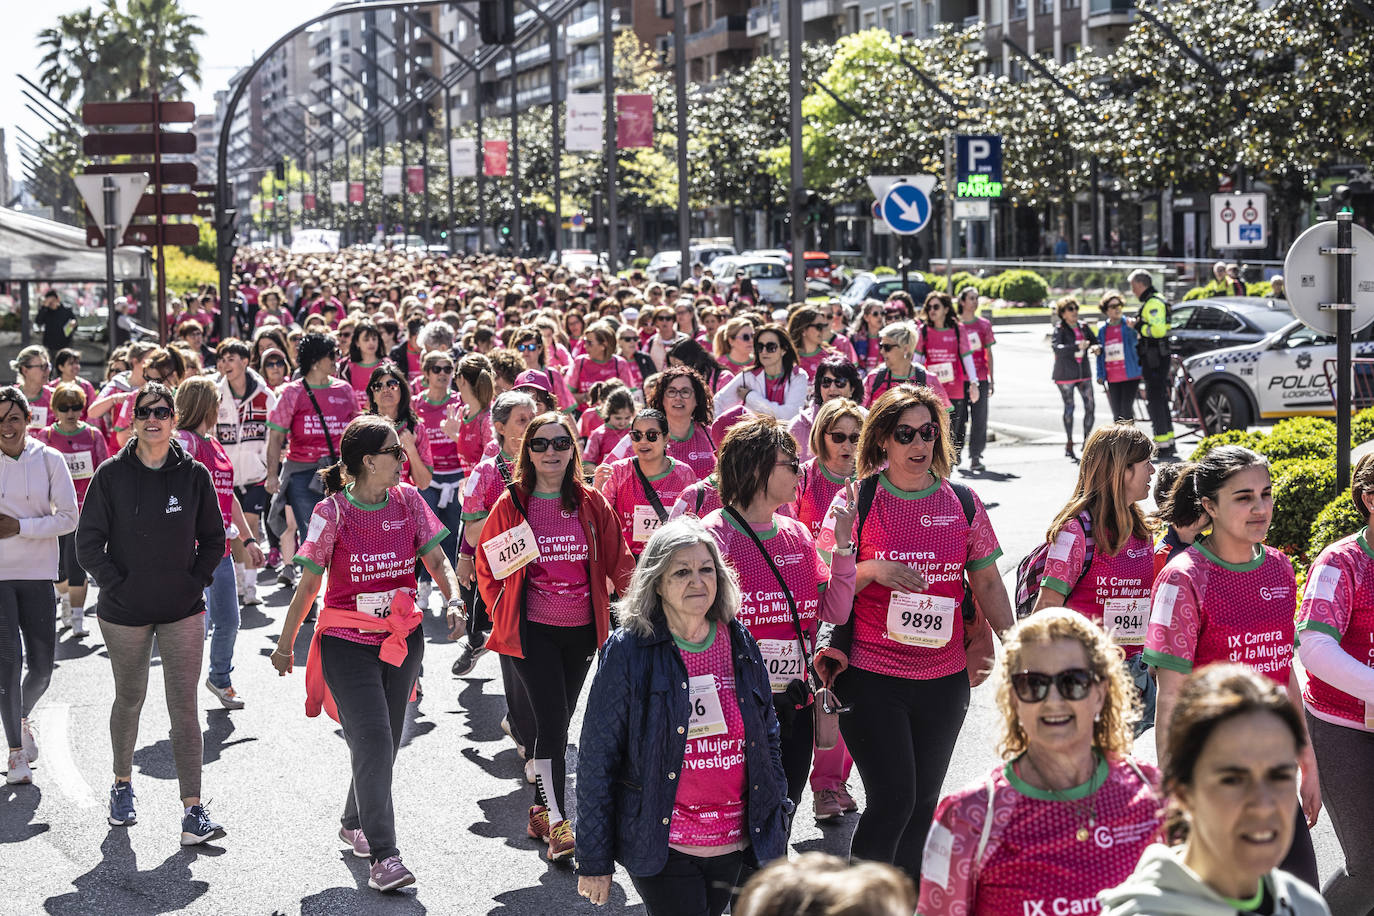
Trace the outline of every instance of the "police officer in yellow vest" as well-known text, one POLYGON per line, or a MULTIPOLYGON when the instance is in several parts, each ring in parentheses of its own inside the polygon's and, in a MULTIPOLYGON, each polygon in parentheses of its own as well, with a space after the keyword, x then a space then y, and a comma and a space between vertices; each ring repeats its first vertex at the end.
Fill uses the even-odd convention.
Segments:
POLYGON ((1135 269, 1127 277, 1134 296, 1142 304, 1134 323, 1139 336, 1137 345, 1154 439, 1160 458, 1172 458, 1175 454, 1173 428, 1170 407, 1168 385, 1170 366, 1170 356, 1167 344, 1170 311, 1168 303, 1154 288, 1151 275, 1143 269, 1135 269))

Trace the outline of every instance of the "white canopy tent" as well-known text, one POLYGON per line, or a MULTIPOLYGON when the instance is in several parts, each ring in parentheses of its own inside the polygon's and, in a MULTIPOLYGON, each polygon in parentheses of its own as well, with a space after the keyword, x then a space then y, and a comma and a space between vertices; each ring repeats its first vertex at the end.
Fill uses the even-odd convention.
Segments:
MULTIPOLYGON (((103 282, 106 276, 105 251, 101 248, 88 247, 85 230, 11 209, 0 208, 0 281, 79 282, 103 282)), ((116 249, 114 261, 114 277, 117 282, 147 278, 144 248, 127 246, 116 249)))

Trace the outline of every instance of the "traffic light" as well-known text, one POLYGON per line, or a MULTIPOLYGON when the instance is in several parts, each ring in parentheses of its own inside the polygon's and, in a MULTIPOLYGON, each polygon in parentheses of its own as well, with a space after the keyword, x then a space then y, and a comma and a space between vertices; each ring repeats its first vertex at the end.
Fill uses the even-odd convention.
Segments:
POLYGON ((503 224, 500 227, 500 234, 504 237, 510 235, 511 230, 509 225, 503 224))
POLYGON ((276 181, 285 181, 286 174, 285 171, 285 164, 283 160, 278 160, 274 167, 274 176, 276 181))
POLYGON ((479 0, 478 18, 479 34, 483 43, 491 45, 510 45, 515 39, 515 0, 479 0))
POLYGON ((1335 220, 1337 213, 1352 210, 1349 203, 1350 193, 1348 185, 1340 185, 1333 189, 1331 195, 1316 198, 1315 202, 1323 216, 1327 220, 1335 220))
POLYGON ((805 189, 799 189, 796 193, 795 201, 797 208, 801 215, 803 224, 820 222, 822 216, 823 204, 817 192, 805 189))

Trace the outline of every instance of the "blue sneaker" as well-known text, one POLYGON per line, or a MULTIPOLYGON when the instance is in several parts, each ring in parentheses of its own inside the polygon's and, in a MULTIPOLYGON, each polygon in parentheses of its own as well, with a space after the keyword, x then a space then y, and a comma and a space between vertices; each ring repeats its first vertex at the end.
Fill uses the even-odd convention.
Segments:
POLYGON ((110 789, 108 823, 114 826, 127 826, 136 823, 136 815, 134 805, 135 794, 132 789, 131 782, 117 782, 110 789))
POLYGON ((195 805, 190 808, 189 812, 184 814, 181 827, 181 845, 194 845, 221 838, 226 835, 225 829, 210 818, 204 805, 195 805))

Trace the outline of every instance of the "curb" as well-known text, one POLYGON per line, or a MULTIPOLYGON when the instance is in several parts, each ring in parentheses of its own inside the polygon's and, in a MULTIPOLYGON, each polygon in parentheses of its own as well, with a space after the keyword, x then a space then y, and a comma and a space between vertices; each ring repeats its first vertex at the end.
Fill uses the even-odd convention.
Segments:
MULTIPOLYGON (((1037 324, 1054 324, 1054 315, 1028 315, 1022 316, 1014 315, 1012 316, 987 316, 994 326, 1037 324)), ((1097 313, 1080 313, 1080 320, 1096 323, 1102 320, 1102 316, 1097 313)))
POLYGON ((1004 436, 1015 441, 1019 444, 1030 444, 1034 445, 1062 443, 1062 435, 1038 428, 993 421, 989 421, 988 426, 989 430, 998 434, 999 438, 1004 436))

